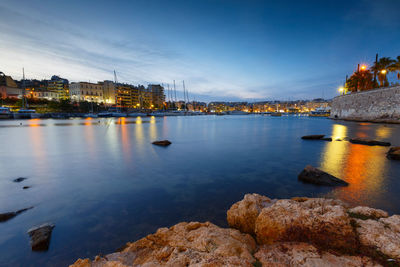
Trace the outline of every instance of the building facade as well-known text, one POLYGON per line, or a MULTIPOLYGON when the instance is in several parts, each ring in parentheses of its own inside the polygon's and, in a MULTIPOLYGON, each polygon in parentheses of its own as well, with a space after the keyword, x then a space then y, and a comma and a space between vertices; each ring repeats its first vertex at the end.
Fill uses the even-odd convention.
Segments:
POLYGON ((104 97, 103 99, 104 92, 102 83, 96 83, 98 84, 86 82, 74 82, 70 84, 69 89, 69 95, 71 100, 77 102, 84 101, 100 103, 104 103, 104 97))
POLYGON ((1 94, 0 98, 17 98, 21 97, 22 93, 22 90, 19 88, 18 87, 17 83, 10 77, 12 76, 7 76, 2 72, 0 72, 0 94, 1 94))
POLYGON ((69 99, 70 96, 69 91, 69 81, 66 79, 58 77, 60 76, 53 75, 50 80, 47 81, 47 91, 54 92, 55 94, 56 92, 59 97, 59 99, 65 100, 69 99))
POLYGON ((165 101, 164 87, 158 84, 151 84, 149 85, 148 86, 148 91, 151 92, 152 96, 152 104, 155 107, 160 109, 164 107, 163 106, 165 101))

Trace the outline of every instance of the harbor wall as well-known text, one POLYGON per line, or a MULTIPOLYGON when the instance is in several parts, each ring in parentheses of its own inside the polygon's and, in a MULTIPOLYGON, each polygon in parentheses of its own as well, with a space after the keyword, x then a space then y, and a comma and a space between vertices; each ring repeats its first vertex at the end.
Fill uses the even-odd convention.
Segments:
POLYGON ((393 86, 395 87, 382 88, 366 91, 353 93, 346 95, 335 97, 332 102, 331 118, 338 119, 361 121, 387 122, 394 123, 400 123, 400 86, 393 86))

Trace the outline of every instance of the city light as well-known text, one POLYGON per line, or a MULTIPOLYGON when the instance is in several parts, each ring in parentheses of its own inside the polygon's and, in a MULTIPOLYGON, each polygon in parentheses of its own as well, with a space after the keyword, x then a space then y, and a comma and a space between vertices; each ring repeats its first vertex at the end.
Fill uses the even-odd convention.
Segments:
POLYGON ((363 71, 367 69, 367 66, 363 64, 362 66, 361 64, 361 70, 363 71))
POLYGON ((343 94, 345 90, 344 87, 340 87, 338 90, 340 94, 343 94))
POLYGON ((387 72, 384 68, 382 71, 381 69, 381 74, 386 74, 387 72))

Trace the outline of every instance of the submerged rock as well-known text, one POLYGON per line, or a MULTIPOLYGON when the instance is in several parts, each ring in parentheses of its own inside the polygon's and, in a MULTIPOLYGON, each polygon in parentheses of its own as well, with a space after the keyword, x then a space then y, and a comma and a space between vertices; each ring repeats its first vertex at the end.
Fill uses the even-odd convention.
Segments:
POLYGON ((172 143, 168 140, 163 140, 161 141, 154 141, 152 144, 160 146, 168 146, 172 143))
POLYGON ((20 177, 15 179, 14 178, 13 182, 17 182, 18 183, 23 181, 27 179, 28 178, 20 177))
POLYGON ((55 225, 50 223, 46 223, 37 227, 31 228, 31 229, 27 231, 31 239, 31 242, 30 240, 32 250, 37 251, 44 251, 48 250, 48 249, 50 242, 52 231, 55 226, 55 225))
POLYGON ((187 223, 183 222, 168 228, 160 228, 157 232, 137 241, 133 243, 128 243, 123 251, 110 254, 103 257, 97 257, 93 262, 88 259, 76 261, 72 266, 75 267, 98 266, 179 266, 251 266, 255 260, 252 254, 256 248, 256 244, 254 240, 250 235, 241 233, 237 230, 233 229, 225 229, 208 222, 204 223, 194 222, 187 223))
POLYGON ((349 141, 354 144, 360 144, 372 146, 390 146, 391 144, 390 142, 386 142, 382 141, 373 140, 358 138, 353 138, 349 140, 349 141))
POLYGON ((396 160, 400 160, 400 147, 391 147, 387 153, 387 157, 390 159, 396 160))
POLYGON ((32 187, 30 186, 23 186, 24 191, 26 189, 28 189, 32 187))
POLYGON ((305 140, 322 140, 320 139, 324 138, 325 135, 308 135, 300 137, 305 140))
POLYGON ((342 180, 323 171, 311 166, 312 165, 307 165, 302 172, 298 175, 298 179, 306 183, 310 183, 318 185, 333 186, 346 186, 349 184, 348 183, 342 180))
POLYGON ((330 137, 325 137, 320 140, 328 141, 332 141, 332 138, 330 137))
POLYGON ((34 208, 32 207, 28 207, 30 208, 26 208, 13 212, 1 213, 0 216, 0 222, 4 222, 9 220, 22 213, 28 210, 34 208))

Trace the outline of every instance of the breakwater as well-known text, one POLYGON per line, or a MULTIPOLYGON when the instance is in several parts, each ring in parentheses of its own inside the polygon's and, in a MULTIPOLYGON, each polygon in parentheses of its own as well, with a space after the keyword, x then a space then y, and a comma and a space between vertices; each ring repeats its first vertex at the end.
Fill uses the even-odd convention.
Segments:
POLYGON ((387 122, 394 123, 400 123, 400 86, 394 86, 396 87, 380 88, 367 91, 352 93, 347 95, 335 97, 332 102, 331 118, 340 119, 362 121, 387 122))

